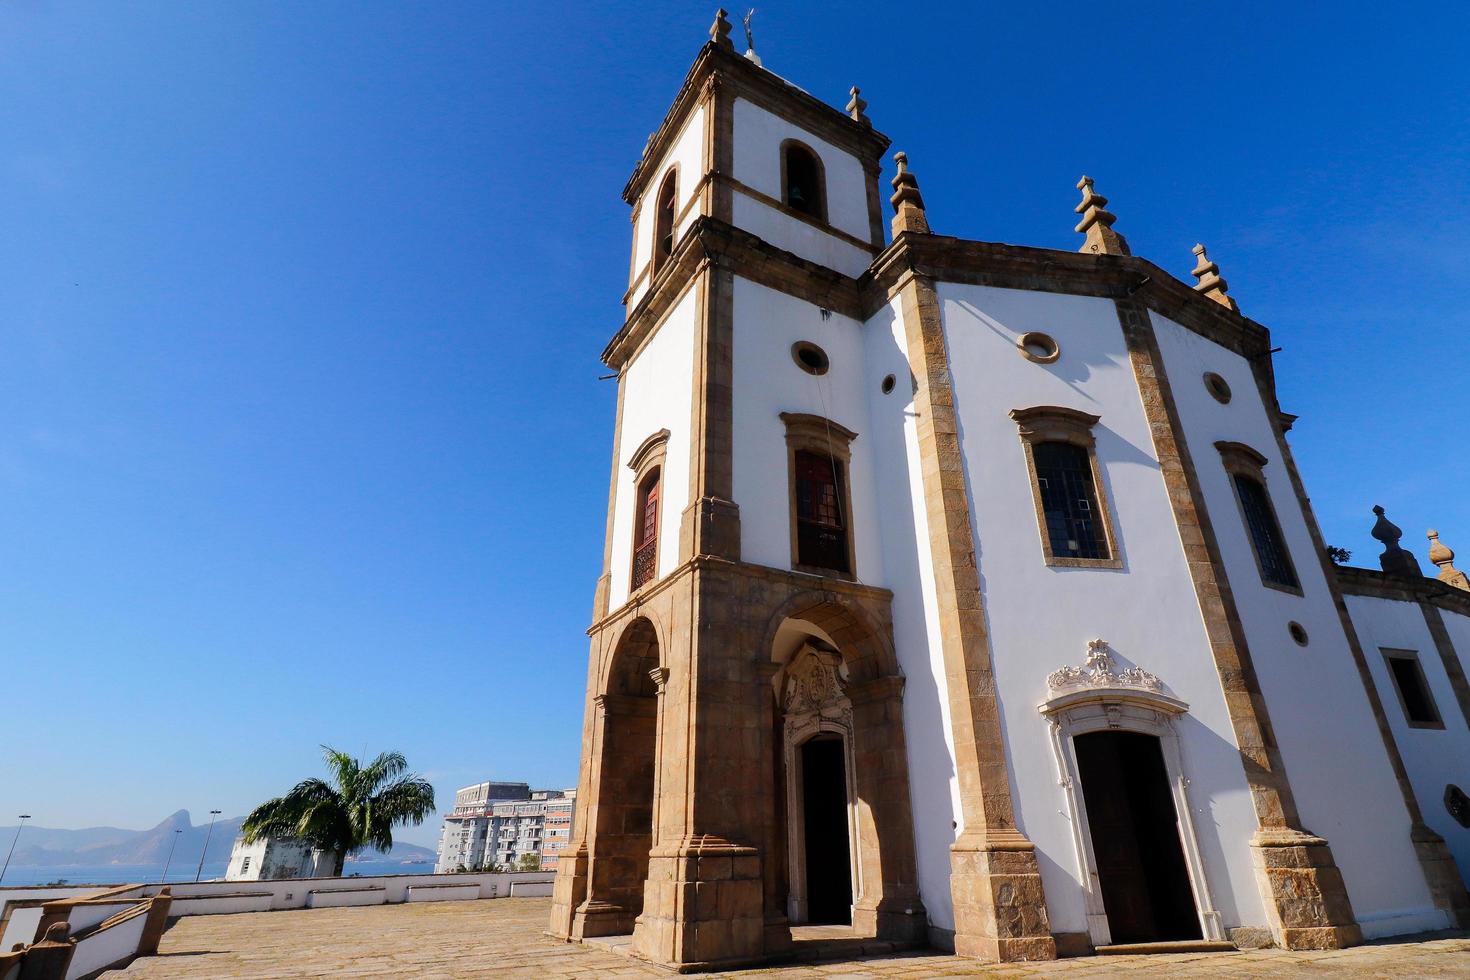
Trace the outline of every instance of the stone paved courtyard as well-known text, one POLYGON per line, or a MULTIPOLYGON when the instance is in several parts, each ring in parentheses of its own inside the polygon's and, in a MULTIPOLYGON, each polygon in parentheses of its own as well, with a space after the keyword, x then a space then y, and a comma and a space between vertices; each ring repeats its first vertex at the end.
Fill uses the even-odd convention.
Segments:
MULTIPOLYGON (((671 975, 601 947, 564 944, 543 935, 550 899, 497 900, 187 917, 176 922, 163 938, 159 956, 135 961, 128 969, 104 974, 110 980, 193 980, 334 977, 491 978, 542 978, 666 977, 671 975)), ((997 967, 932 953, 917 953, 838 963, 823 963, 740 972, 741 978, 822 978, 826 980, 860 980, 872 977, 1099 977, 1126 974, 1142 977, 1337 977, 1370 978, 1470 977, 1470 935, 1419 937, 1420 941, 1373 944, 1342 951, 1301 953, 1272 950, 1233 953, 1095 957, 997 967)))

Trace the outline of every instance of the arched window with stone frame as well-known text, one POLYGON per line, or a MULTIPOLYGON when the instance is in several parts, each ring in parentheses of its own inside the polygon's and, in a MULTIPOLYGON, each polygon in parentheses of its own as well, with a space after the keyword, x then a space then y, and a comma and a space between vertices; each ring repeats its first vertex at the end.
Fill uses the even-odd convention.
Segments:
POLYGON ((1017 424, 1029 476, 1044 561, 1047 565, 1101 568, 1122 568, 1122 563, 1110 513, 1102 471, 1097 458, 1094 430, 1100 416, 1060 406, 1041 406, 1010 411, 1010 416, 1017 424))
POLYGON ((658 578, 658 546, 661 510, 660 503, 663 465, 670 432, 666 429, 661 429, 643 441, 631 456, 628 465, 634 474, 634 501, 630 589, 634 592, 658 578))
POLYGON ((780 146, 782 203, 793 210, 824 223, 828 221, 825 170, 820 157, 810 146, 796 139, 786 139, 780 146))
POLYGON ((857 434, 830 419, 804 413, 780 413, 786 428, 790 500, 792 567, 797 570, 849 579, 855 578, 855 560, 849 471, 852 441, 857 434))
POLYGON ((1297 595, 1303 595, 1299 579, 1269 494, 1264 468, 1269 463, 1265 456, 1252 448, 1239 442, 1220 441, 1215 443, 1232 486, 1241 519, 1247 533, 1263 584, 1271 588, 1297 595))
POLYGON ((678 166, 673 166, 669 171, 659 186, 655 201, 655 211, 652 271, 656 274, 671 255, 673 250, 678 191, 678 166))

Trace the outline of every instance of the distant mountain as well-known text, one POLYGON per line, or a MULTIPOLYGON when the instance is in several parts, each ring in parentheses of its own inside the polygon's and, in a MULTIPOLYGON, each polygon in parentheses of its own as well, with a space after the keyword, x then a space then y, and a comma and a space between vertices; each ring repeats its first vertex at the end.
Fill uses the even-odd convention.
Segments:
MULTIPOLYGON (((152 828, 140 831, 106 827, 72 830, 25 826, 11 862, 14 866, 125 865, 162 864, 168 859, 170 847, 174 847, 173 860, 178 863, 198 862, 208 836, 207 862, 227 861, 244 817, 217 819, 210 834, 207 823, 193 826, 189 811, 179 810, 152 828), (180 831, 176 846, 173 839, 176 830, 180 831)), ((364 851, 354 860, 415 861, 434 861, 436 852, 413 844, 398 843, 386 857, 375 850, 364 851)), ((0 840, 8 839, 16 831, 13 826, 0 828, 0 840)))

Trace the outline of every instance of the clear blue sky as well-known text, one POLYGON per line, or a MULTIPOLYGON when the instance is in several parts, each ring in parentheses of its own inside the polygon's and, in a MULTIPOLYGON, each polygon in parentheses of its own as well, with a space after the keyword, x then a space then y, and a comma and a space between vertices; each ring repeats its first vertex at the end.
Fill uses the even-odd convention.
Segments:
MULTIPOLYGON (((630 225, 618 192, 705 36, 714 4, 102 3, 13 0, 0 19, 0 472, 0 825, 22 810, 46 826, 149 825, 177 807, 239 814, 316 769, 319 741, 366 753, 397 747, 450 799, 454 787, 489 776, 557 785, 575 782, 588 619, 600 559, 614 394, 596 357, 620 321, 630 225)), ((1465 455, 1467 110, 1462 11, 1454 5, 995 4, 782 4, 761 6, 756 42, 769 68, 835 105, 861 83, 875 124, 911 155, 937 232, 1073 250, 1077 175, 1093 174, 1135 250, 1187 279, 1194 241, 1206 241, 1245 312, 1273 328, 1283 408, 1303 415, 1292 439, 1328 539, 1375 565, 1370 506, 1382 502, 1423 557, 1423 529, 1432 523, 1470 559, 1470 466, 1465 455)))

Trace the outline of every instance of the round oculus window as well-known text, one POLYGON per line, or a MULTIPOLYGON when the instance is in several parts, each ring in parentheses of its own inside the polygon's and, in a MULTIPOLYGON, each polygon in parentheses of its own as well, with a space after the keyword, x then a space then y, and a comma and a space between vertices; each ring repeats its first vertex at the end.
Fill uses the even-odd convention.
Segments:
POLYGON ((1033 362, 1047 364, 1055 362, 1060 356, 1059 346, 1055 339, 1045 333, 1037 332, 1029 332, 1021 334, 1017 339, 1016 344, 1022 356, 1033 362))
POLYGON ((791 352, 792 357, 797 366, 807 373, 817 376, 824 375, 830 367, 830 362, 826 352, 815 344, 805 341, 800 341, 792 345, 791 352))
POLYGON ((1463 827, 1470 828, 1470 797, 1459 786, 1452 784, 1447 784, 1444 796, 1444 805, 1451 816, 1463 827))
POLYGON ((886 395, 892 393, 896 385, 896 377, 892 374, 888 374, 882 381, 880 386, 882 393, 886 395))
POLYGON ((1211 396, 1221 404, 1228 404, 1232 397, 1232 391, 1229 385, 1222 376, 1214 372, 1206 372, 1203 376, 1204 383, 1211 396))
POLYGON ((1301 624, 1295 621, 1291 621, 1288 625, 1288 631, 1294 642, 1303 647, 1307 646, 1309 638, 1306 630, 1301 624))

